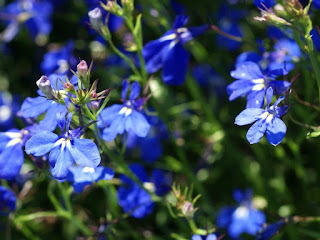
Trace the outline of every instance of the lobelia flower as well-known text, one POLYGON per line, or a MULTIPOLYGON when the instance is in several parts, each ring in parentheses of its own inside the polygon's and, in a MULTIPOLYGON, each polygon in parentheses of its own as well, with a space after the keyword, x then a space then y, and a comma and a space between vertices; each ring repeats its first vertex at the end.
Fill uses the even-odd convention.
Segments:
POLYGON ((188 16, 176 16, 176 18, 172 29, 167 32, 161 37, 146 44, 143 48, 142 54, 146 62, 146 69, 148 73, 153 73, 157 71, 162 67, 162 78, 164 82, 170 85, 180 85, 185 81, 190 55, 185 49, 183 45, 191 40, 195 37, 203 33, 208 29, 208 25, 205 25, 197 27, 189 27, 191 28, 182 27, 188 22, 188 16))
POLYGON ((15 211, 16 207, 16 197, 14 193, 9 189, 3 186, 0 186, 0 215, 4 215, 4 216, 8 215, 10 211, 15 211))
POLYGON ((287 111, 289 106, 284 106, 278 107, 278 105, 285 97, 280 97, 271 107, 270 105, 273 95, 273 88, 269 87, 266 94, 267 101, 267 105, 265 109, 257 108, 248 108, 244 110, 237 116, 235 120, 235 124, 241 126, 250 124, 255 122, 249 129, 246 136, 248 141, 252 144, 259 142, 262 137, 266 132, 266 137, 269 143, 275 146, 281 142, 285 135, 287 129, 285 123, 280 119, 287 111))
POLYGON ((105 141, 111 141, 115 139, 118 134, 123 134, 125 130, 127 132, 131 131, 139 137, 146 137, 150 129, 150 125, 144 115, 140 112, 145 102, 145 98, 138 98, 140 91, 140 84, 137 82, 133 82, 131 85, 131 89, 128 101, 126 98, 130 85, 125 79, 122 84, 123 89, 121 96, 124 104, 115 104, 109 107, 102 110, 98 118, 98 127, 103 128, 102 137, 105 141))
MULTIPOLYGON (((118 195, 118 204, 122 207, 124 212, 128 213, 132 216, 136 218, 142 218, 149 214, 153 211, 154 205, 151 195, 149 193, 128 177, 124 175, 121 175, 120 178, 124 184, 119 187, 117 195, 118 195)), ((170 189, 170 184, 163 171, 158 169, 153 171, 152 175, 152 182, 150 182, 149 178, 146 173, 144 168, 139 164, 131 164, 129 167, 133 174, 135 174, 139 180, 143 183, 145 187, 151 191, 155 191, 157 195, 161 196, 167 193, 170 189)))
POLYGON ((42 131, 34 135, 26 142, 25 149, 26 152, 37 157, 42 156, 50 152, 49 157, 49 162, 52 168, 51 170, 52 174, 56 179, 61 180, 66 179, 70 167, 75 163, 83 167, 95 168, 99 165, 101 160, 99 151, 94 142, 88 139, 79 139, 82 134, 82 129, 78 128, 73 130, 69 130, 70 123, 72 118, 71 114, 67 114, 67 121, 66 121, 64 112, 57 114, 57 121, 62 133, 61 137, 54 133, 47 131, 42 131))
POLYGON ((74 57, 72 53, 74 48, 74 44, 71 40, 66 43, 67 44, 59 49, 55 48, 46 53, 40 66, 41 67, 41 71, 46 75, 55 74, 64 75, 71 68, 75 68, 78 62, 78 60, 74 57))
POLYGON ((225 228, 227 229, 228 233, 231 238, 238 238, 242 233, 246 233, 251 235, 255 235, 262 227, 265 222, 265 217, 264 213, 254 208, 254 207, 251 201, 252 195, 252 191, 248 190, 242 192, 239 190, 235 190, 233 194, 234 199, 240 204, 235 207, 224 207, 220 209, 217 215, 217 220, 216 222, 218 227, 225 228))
POLYGON ((15 37, 19 30, 22 24, 27 28, 30 34, 34 40, 42 46, 46 41, 46 37, 50 34, 52 28, 51 17, 53 10, 52 3, 47 1, 23 0, 17 0, 9 4, 8 4, 4 10, 0 11, 0 18, 5 20, 6 28, 0 35, 0 40, 7 42, 9 42, 15 37))
POLYGON ((253 62, 243 62, 236 66, 235 70, 231 72, 231 77, 238 79, 227 86, 227 92, 229 95, 229 100, 232 101, 237 98, 241 96, 247 95, 247 108, 259 108, 263 107, 266 90, 271 87, 278 93, 276 94, 284 95, 286 91, 287 91, 291 84, 287 81, 283 81, 275 80, 275 78, 279 76, 285 75, 288 73, 283 69, 277 69, 271 70, 266 73, 263 73, 260 68, 259 65, 253 62))
POLYGON ((272 224, 268 224, 268 225, 263 227, 258 233, 256 237, 256 240, 267 240, 274 236, 274 235, 278 233, 279 230, 285 223, 284 219, 280 220, 279 221, 272 224))
POLYGON ((212 233, 213 234, 206 235, 208 236, 193 235, 191 239, 192 240, 217 240, 217 236, 216 235, 212 233))
POLYGON ((39 130, 36 125, 32 125, 21 130, 16 129, 12 129, 5 132, 0 132, 0 178, 9 180, 17 176, 19 173, 24 161, 23 147, 28 139, 39 130))
MULTIPOLYGON (((68 99, 66 96, 67 93, 63 90, 64 87, 60 80, 66 83, 66 77, 63 75, 59 75, 53 74, 48 77, 42 76, 38 81, 43 82, 47 86, 41 90, 45 91, 43 93, 40 89, 38 92, 40 96, 33 98, 30 97, 26 98, 21 107, 21 115, 25 118, 32 118, 37 117, 44 113, 46 113, 45 117, 38 123, 41 129, 50 131, 54 131, 57 126, 57 113, 62 113, 62 112, 66 115, 68 111, 66 105, 61 104, 55 101, 52 96, 50 97, 47 93, 51 91, 58 92, 64 97, 66 103, 68 103, 68 99), (47 94, 49 98, 45 98, 45 94, 47 94)), ((75 85, 79 81, 75 75, 71 78, 70 82, 75 85)), ((39 84, 39 89, 41 86, 39 84)))
POLYGON ((101 180, 109 180, 113 178, 114 176, 114 171, 111 169, 106 167, 100 166, 99 166, 95 168, 85 167, 75 166, 71 166, 69 169, 69 173, 67 177, 68 181, 73 183, 73 187, 75 192, 77 193, 81 193, 85 187, 86 186, 92 184, 93 182, 97 182, 101 180))

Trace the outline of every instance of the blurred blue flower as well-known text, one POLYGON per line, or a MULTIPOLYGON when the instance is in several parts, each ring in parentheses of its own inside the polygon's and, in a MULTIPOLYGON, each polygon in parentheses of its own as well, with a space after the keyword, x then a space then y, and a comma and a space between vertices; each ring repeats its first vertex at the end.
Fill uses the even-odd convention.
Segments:
POLYGON ((0 186, 0 215, 8 215, 10 211, 15 211, 16 207, 16 197, 14 193, 9 189, 3 186, 0 186))
POLYGON ((139 82, 133 82, 131 85, 131 89, 129 99, 127 99, 127 93, 130 86, 127 80, 124 80, 122 84, 122 92, 121 96, 124 104, 115 104, 102 110, 99 116, 98 124, 99 128, 103 128, 102 137, 106 141, 111 141, 115 139, 118 134, 123 134, 125 130, 127 132, 131 131, 139 137, 146 137, 150 129, 150 125, 144 115, 140 112, 145 102, 145 98, 138 98, 140 93, 141 88, 139 82))
POLYGON ((269 8, 273 7, 276 3, 276 1, 274 0, 254 0, 254 5, 257 7, 264 9, 265 7, 269 8))
MULTIPOLYGON (((142 218, 149 214, 153 211, 154 205, 150 194, 127 176, 121 175, 120 178, 123 183, 118 190, 118 200, 119 204, 123 209, 123 211, 127 213, 136 218, 142 218)), ((170 189, 170 183, 164 172, 158 169, 153 171, 151 182, 149 179, 145 170, 142 165, 138 164, 131 164, 129 167, 130 169, 144 185, 148 190, 153 191, 158 195, 162 196, 167 193, 170 189)))
POLYGON ((5 132, 0 132, 0 178, 5 179, 11 179, 17 176, 19 173, 24 161, 23 147, 28 139, 34 134, 35 134, 38 129, 35 126, 31 126, 21 130, 15 129, 11 129, 5 132))
POLYGON ((4 92, 0 91, 0 131, 5 131, 14 127, 14 118, 20 107, 18 98, 19 97, 10 95, 8 92, 4 92))
POLYGON ((248 108, 244 110, 237 116, 235 120, 235 124, 241 126, 250 124, 255 122, 249 129, 246 136, 248 141, 252 144, 259 142, 262 137, 266 132, 266 137, 270 144, 276 146, 281 142, 285 135, 287 129, 285 124, 280 118, 287 112, 288 108, 287 106, 278 107, 278 105, 285 97, 280 97, 271 107, 270 105, 273 95, 273 88, 269 87, 266 94, 267 101, 267 105, 265 109, 257 108, 248 108))
POLYGON ((170 85, 179 85, 183 83, 185 79, 187 72, 190 55, 184 48, 183 45, 197 36, 203 33, 208 29, 208 25, 187 28, 183 27, 188 21, 188 16, 177 16, 174 23, 173 28, 167 32, 161 37, 146 44, 143 49, 143 56, 146 62, 146 69, 148 73, 153 73, 157 71, 162 67, 162 78, 164 82, 170 85))
POLYGON ((52 168, 51 171, 53 176, 57 179, 62 180, 66 178, 70 167, 75 163, 84 167, 94 168, 98 166, 101 160, 99 151, 94 142, 88 139, 81 139, 82 129, 69 130, 70 123, 72 118, 71 114, 68 114, 66 122, 65 117, 65 113, 58 114, 57 117, 58 124, 61 130, 62 134, 61 136, 48 131, 41 131, 33 136, 26 142, 25 149, 26 153, 36 156, 42 156, 50 152, 49 157, 49 162, 52 168))
POLYGON ((239 205, 235 207, 224 207, 220 209, 217 215, 217 220, 216 222, 218 227, 225 228, 227 229, 228 233, 231 238, 237 238, 243 233, 247 233, 251 235, 255 235, 262 227, 265 222, 265 217, 264 213, 254 208, 254 207, 251 201, 252 193, 249 189, 244 192, 239 191, 241 190, 235 190, 233 194, 235 200, 237 201, 239 205))
POLYGON ((135 135, 132 131, 128 132, 127 139, 127 149, 139 148, 140 150, 141 159, 150 164, 158 160, 162 155, 162 141, 168 138, 168 130, 166 126, 162 120, 156 116, 151 116, 145 115, 146 119, 150 123, 151 127, 149 132, 147 136, 143 138, 135 135), (152 151, 149 150, 152 149, 152 151))
POLYGON ((267 240, 271 238, 273 236, 278 233, 279 229, 285 224, 285 221, 283 219, 279 221, 272 224, 267 224, 269 225, 265 226, 260 230, 259 231, 256 237, 256 240, 267 240))
POLYGON ((85 187, 86 186, 92 184, 93 182, 97 182, 100 180, 109 180, 113 178, 114 176, 114 171, 111 169, 106 167, 100 166, 99 166, 95 168, 85 167, 76 166, 73 166, 69 167, 69 173, 67 177, 68 181, 73 183, 74 192, 81 193, 85 187))
POLYGON ((74 69, 78 61, 73 55, 72 53, 74 48, 74 44, 71 40, 66 43, 67 44, 59 49, 53 49, 44 55, 44 58, 41 64, 41 70, 45 75, 56 74, 64 75, 68 72, 70 68, 74 69))
POLYGON ((42 42, 47 38, 42 38, 49 35, 52 29, 51 16, 53 9, 51 2, 43 0, 44 1, 28 0, 16 0, 8 5, 0 11, 0 18, 5 20, 6 28, 0 35, 0 40, 7 42, 9 42, 15 37, 18 32, 21 25, 23 24, 28 30, 32 38, 42 45, 46 42, 42 42))
POLYGON ((241 96, 247 95, 247 108, 262 108, 264 104, 265 92, 270 87, 274 88, 277 94, 283 95, 287 91, 291 84, 286 81, 279 81, 274 79, 279 76, 286 75, 287 71, 284 69, 274 69, 267 72, 263 73, 257 63, 251 62, 244 62, 237 65, 235 70, 231 72, 231 77, 238 79, 227 86, 227 92, 229 95, 229 100, 231 101, 241 96))
MULTIPOLYGON (((54 131, 57 126, 57 113, 62 113, 62 112, 66 115, 68 111, 67 107, 53 100, 46 98, 43 93, 39 90, 38 92, 40 96, 33 98, 30 97, 26 98, 21 107, 21 113, 22 117, 27 118, 32 118, 37 117, 44 113, 46 113, 45 117, 38 123, 41 129, 50 131, 54 131)), ((66 96, 67 92, 61 91, 64 89, 62 82, 67 83, 65 75, 59 75, 53 74, 49 76, 49 78, 51 83, 51 87, 56 91, 60 91, 61 95, 65 96, 65 101, 68 102, 68 100, 66 96)), ((77 77, 74 75, 70 80, 71 83, 75 85, 77 84, 77 77)))
POLYGON ((212 233, 213 234, 206 235, 208 236, 193 235, 191 239, 192 240, 217 240, 217 236, 216 235, 212 233))
POLYGON ((311 31, 310 34, 312 37, 313 42, 314 46, 317 51, 320 51, 320 34, 318 29, 314 27, 311 31))
POLYGON ((209 94, 213 92, 215 92, 220 98, 224 93, 225 95, 225 91, 226 83, 222 77, 217 74, 209 64, 202 64, 204 65, 199 65, 195 66, 192 70, 192 74, 195 79, 201 87, 206 88, 209 94))

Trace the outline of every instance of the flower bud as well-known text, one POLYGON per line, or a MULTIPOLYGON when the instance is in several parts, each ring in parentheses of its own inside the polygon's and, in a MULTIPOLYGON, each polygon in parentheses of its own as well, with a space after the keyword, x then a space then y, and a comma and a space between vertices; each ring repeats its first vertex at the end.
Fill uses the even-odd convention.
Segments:
POLYGON ((120 6, 116 1, 113 1, 109 0, 105 6, 105 4, 101 4, 102 7, 106 10, 118 16, 123 16, 124 12, 122 8, 120 6))
POLYGON ((181 210, 183 215, 188 218, 192 218, 194 214, 195 210, 193 204, 190 202, 185 202, 181 210))
POLYGON ((126 12, 131 13, 134 9, 134 0, 121 0, 121 3, 123 7, 126 12))
POLYGON ((80 76, 84 78, 86 77, 88 70, 88 66, 86 62, 87 61, 82 60, 77 66, 77 71, 80 76))
POLYGON ((51 85, 50 79, 47 76, 43 75, 36 83, 39 88, 45 95, 48 99, 52 99, 54 98, 53 93, 54 95, 54 91, 51 85))
POLYGON ((102 14, 100 8, 96 8, 88 12, 88 14, 91 26, 97 31, 100 32, 100 29, 103 24, 102 21, 102 14))

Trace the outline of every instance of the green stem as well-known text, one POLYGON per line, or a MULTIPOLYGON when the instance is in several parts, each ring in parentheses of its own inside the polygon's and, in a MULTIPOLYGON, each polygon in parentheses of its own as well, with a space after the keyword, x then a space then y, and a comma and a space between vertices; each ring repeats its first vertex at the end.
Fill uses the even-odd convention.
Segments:
POLYGON ((67 218, 69 217, 68 213, 64 211, 54 212, 53 211, 51 212, 47 211, 49 212, 38 212, 26 215, 19 216, 15 218, 15 222, 16 221, 20 223, 30 221, 32 221, 39 218, 56 217, 60 217, 67 218))
POLYGON ((199 229, 196 225, 193 219, 188 219, 188 222, 191 230, 194 234, 203 235, 207 235, 208 232, 207 231, 203 229, 199 229))

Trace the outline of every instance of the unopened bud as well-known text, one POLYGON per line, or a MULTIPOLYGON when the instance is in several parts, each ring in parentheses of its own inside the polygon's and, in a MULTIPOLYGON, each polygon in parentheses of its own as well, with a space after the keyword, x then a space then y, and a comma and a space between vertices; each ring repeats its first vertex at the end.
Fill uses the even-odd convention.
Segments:
POLYGON ((86 62, 87 61, 82 60, 77 66, 77 70, 78 74, 82 77, 86 77, 88 70, 88 66, 86 62))
POLYGON ((118 16, 122 16, 124 13, 123 9, 118 5, 116 1, 109 0, 105 6, 105 4, 101 4, 102 7, 106 10, 118 16))
POLYGON ((96 109, 98 109, 100 104, 99 103, 98 101, 92 101, 91 104, 92 109, 98 110, 96 109))
POLYGON ((121 3, 125 11, 130 13, 131 12, 134 10, 134 1, 132 0, 122 0, 121 3))
POLYGON ((92 99, 96 99, 98 96, 96 92, 97 91, 91 91, 90 94, 90 98, 92 99))
POLYGON ((190 202, 185 202, 181 210, 183 215, 188 218, 192 218, 194 214, 195 210, 193 204, 190 202))
POLYGON ((91 26, 97 31, 100 32, 100 29, 103 24, 102 23, 102 14, 100 8, 96 8, 88 12, 88 14, 91 26))
POLYGON ((51 85, 50 79, 47 76, 43 75, 36 83, 39 88, 45 95, 48 99, 53 99, 54 97, 53 98, 54 91, 51 85))

